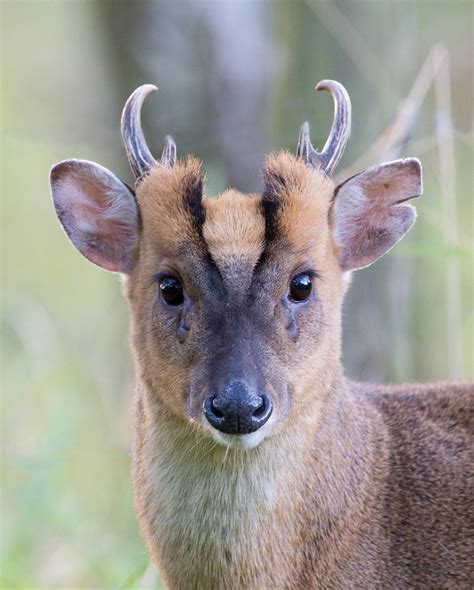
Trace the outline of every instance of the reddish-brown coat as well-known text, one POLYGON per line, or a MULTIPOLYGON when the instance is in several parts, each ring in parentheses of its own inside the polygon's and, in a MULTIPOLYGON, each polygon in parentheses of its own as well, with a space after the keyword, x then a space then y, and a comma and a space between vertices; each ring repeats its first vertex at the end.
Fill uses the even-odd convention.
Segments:
MULTIPOLYGON (((158 162, 137 185, 136 205, 131 191, 109 172, 91 163, 72 161, 59 164, 52 172, 53 197, 61 220, 73 243, 91 260, 104 267, 126 273, 123 286, 130 303, 132 347, 137 371, 133 468, 137 512, 144 537, 167 585, 175 590, 371 589, 433 588, 468 589, 474 584, 474 530, 472 433, 473 429, 473 386, 462 382, 390 387, 353 383, 344 377, 340 358, 341 308, 351 269, 367 266, 396 243, 414 222, 415 212, 402 202, 421 192, 421 168, 416 160, 399 161, 363 173, 346 182, 335 196, 335 184, 299 159, 283 153, 269 158, 264 174, 264 194, 246 196, 230 190, 217 199, 201 198, 202 180, 199 164, 193 158, 172 168, 158 162), (257 446, 243 448, 221 445, 203 416, 202 403, 207 396, 216 349, 230 342, 210 342, 226 319, 226 309, 233 312, 237 332, 245 323, 246 339, 261 343, 264 350, 250 349, 264 361, 257 367, 273 400, 273 413, 257 446), (156 274, 162 272, 180 276, 189 298, 188 336, 179 341, 176 330, 182 319, 158 298, 156 274), (312 300, 296 309, 288 300, 288 285, 296 271, 317 270, 312 300), (297 318, 297 331, 288 331, 290 317, 297 318), (120 234, 128 238, 116 243, 120 234)), ((234 350, 249 344, 243 336, 234 350)))
MULTIPOLYGON (((280 230, 295 251, 316 259, 325 279, 319 292, 332 330, 324 336, 307 364, 294 366, 293 382, 300 384, 293 397, 292 412, 272 436, 250 451, 230 449, 215 444, 197 425, 186 420, 181 399, 172 391, 155 389, 152 373, 161 374, 160 382, 176 383, 176 393, 186 388, 187 375, 172 375, 172 369, 158 354, 150 367, 149 358, 142 350, 142 335, 147 328, 139 286, 144 265, 156 266, 156 261, 141 260, 128 288, 131 297, 133 342, 139 378, 136 394, 134 481, 141 530, 169 588, 231 589, 316 588, 327 589, 368 588, 470 588, 474 580, 473 554, 472 451, 469 441, 473 426, 472 385, 451 383, 389 387, 353 383, 343 378, 340 360, 340 308, 346 285, 337 266, 337 248, 330 238, 328 219, 334 185, 285 153, 269 161, 268 171, 286 179, 287 194, 280 210, 280 230)), ((257 260, 262 248, 263 224, 253 198, 230 193, 205 205, 209 214, 203 229, 214 259, 239 254, 257 260)), ((150 236, 156 236, 153 257, 163 248, 159 224, 180 227, 179 238, 185 237, 185 212, 181 212, 173 195, 173 210, 160 211, 167 203, 160 174, 183 174, 157 170, 138 194, 150 236)), ((176 235, 164 249, 172 254, 176 235)))

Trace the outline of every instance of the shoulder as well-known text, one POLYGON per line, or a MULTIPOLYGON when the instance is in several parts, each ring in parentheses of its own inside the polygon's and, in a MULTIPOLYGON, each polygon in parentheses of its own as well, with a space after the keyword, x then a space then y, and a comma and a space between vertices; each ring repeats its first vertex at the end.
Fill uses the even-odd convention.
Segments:
POLYGON ((404 486, 417 490, 424 489, 427 496, 447 494, 449 489, 454 494, 466 495, 467 474, 472 472, 472 444, 474 432, 474 384, 465 382, 441 382, 436 383, 387 386, 354 384, 353 391, 355 396, 363 396, 379 415, 387 430, 388 441, 394 478, 401 478, 404 486))
POLYGON ((379 415, 387 431, 392 458, 405 464, 411 464, 416 471, 416 466, 433 473, 438 473, 448 470, 457 471, 463 467, 472 471, 472 460, 471 451, 474 434, 474 384, 466 382, 441 382, 437 383, 394 385, 390 386, 359 384, 353 384, 352 393, 357 397, 362 397, 379 415))
POLYGON ((460 381, 416 384, 385 385, 350 382, 350 387, 355 395, 363 397, 373 405, 381 412, 388 423, 394 421, 400 426, 420 421, 436 422, 440 425, 444 424, 448 428, 457 427, 474 429, 474 382, 460 381))

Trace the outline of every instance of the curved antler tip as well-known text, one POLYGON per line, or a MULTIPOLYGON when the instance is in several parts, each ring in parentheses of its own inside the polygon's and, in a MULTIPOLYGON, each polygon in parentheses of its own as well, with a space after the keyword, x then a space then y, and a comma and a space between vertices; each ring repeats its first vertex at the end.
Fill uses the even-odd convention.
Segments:
POLYGON ((159 89, 156 85, 146 83, 148 84, 144 84, 137 88, 139 89, 146 90, 148 94, 150 92, 158 91, 159 89))
POLYGON ((333 80, 326 79, 320 81, 316 86, 316 90, 327 90, 331 93, 334 104, 334 118, 332 127, 328 138, 322 152, 316 151, 311 145, 309 134, 309 126, 306 122, 301 128, 297 148, 297 155, 303 158, 310 167, 319 168, 329 177, 342 157, 350 132, 351 110, 350 98, 346 90, 342 84, 333 80))
POLYGON ((316 86, 315 89, 318 91, 324 90, 341 89, 345 92, 345 89, 343 85, 339 82, 334 80, 328 79, 323 79, 325 80, 321 80, 316 86))
POLYGON ((141 111, 142 105, 147 95, 152 92, 158 91, 158 88, 152 84, 144 84, 135 89, 126 102, 122 111, 121 124, 121 132, 130 165, 137 181, 141 180, 150 169, 155 165, 156 161, 152 155, 146 143, 141 126, 141 111))
POLYGON ((328 80, 322 80, 316 84, 315 89, 316 90, 318 91, 323 90, 327 88, 327 84, 328 80))
POLYGON ((133 100, 142 103, 146 96, 152 92, 158 92, 158 86, 151 84, 143 84, 135 89, 130 96, 124 108, 133 100))

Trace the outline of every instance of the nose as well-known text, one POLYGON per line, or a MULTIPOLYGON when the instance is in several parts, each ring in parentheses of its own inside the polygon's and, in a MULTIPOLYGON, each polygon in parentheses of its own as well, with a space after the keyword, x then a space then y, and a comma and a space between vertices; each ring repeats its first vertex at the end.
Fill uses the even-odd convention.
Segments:
POLYGON ((231 434, 248 434, 254 432, 263 426, 269 419, 273 409, 271 400, 266 394, 258 394, 251 390, 244 382, 238 381, 227 386, 221 394, 208 396, 204 403, 204 413, 209 423, 220 432, 231 434))

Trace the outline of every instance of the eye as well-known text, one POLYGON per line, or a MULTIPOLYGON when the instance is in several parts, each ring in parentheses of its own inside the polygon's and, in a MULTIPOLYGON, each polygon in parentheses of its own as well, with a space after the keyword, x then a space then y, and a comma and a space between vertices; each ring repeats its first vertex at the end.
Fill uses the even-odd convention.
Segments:
POLYGON ((184 294, 183 287, 180 281, 173 277, 164 277, 160 279, 159 286, 160 292, 165 302, 170 305, 175 306, 181 305, 184 301, 184 294))
POLYGON ((289 297, 292 301, 297 302, 301 302, 307 300, 310 295, 312 291, 312 277, 306 273, 298 275, 291 280, 289 290, 289 297))

